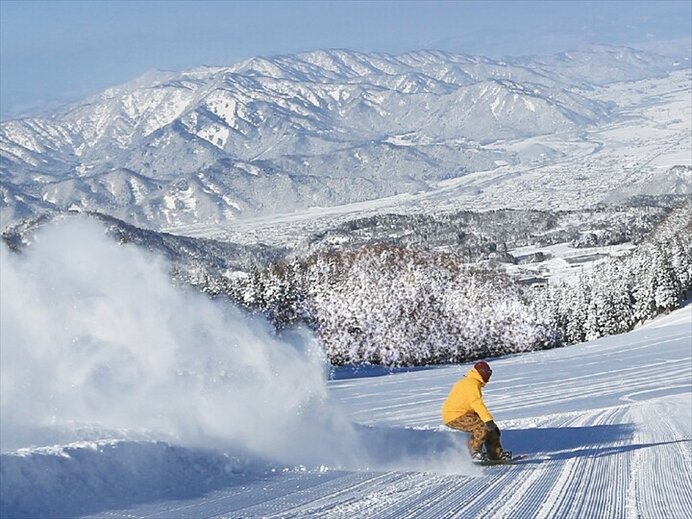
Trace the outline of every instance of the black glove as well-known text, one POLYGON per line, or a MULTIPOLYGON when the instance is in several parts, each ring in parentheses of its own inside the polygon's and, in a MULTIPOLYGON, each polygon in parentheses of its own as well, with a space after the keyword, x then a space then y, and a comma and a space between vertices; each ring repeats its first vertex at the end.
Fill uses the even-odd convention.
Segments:
POLYGON ((492 421, 485 422, 486 427, 488 431, 488 432, 492 432, 497 431, 499 435, 499 430, 497 426, 494 421, 490 420, 492 421))

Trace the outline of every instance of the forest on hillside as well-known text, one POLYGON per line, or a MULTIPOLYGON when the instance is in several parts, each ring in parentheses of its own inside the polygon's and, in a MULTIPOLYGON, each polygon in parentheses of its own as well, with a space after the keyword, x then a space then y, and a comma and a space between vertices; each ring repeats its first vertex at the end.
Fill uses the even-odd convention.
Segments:
POLYGON ((313 235, 302 248, 301 254, 330 250, 350 250, 373 244, 388 244, 414 248, 452 252, 468 263, 491 259, 512 264, 518 261, 507 251, 528 245, 548 246, 560 243, 568 243, 575 248, 606 246, 629 242, 637 243, 652 231, 674 207, 685 201, 686 197, 678 195, 648 196, 643 195, 630 198, 618 204, 602 204, 590 209, 551 211, 502 209, 479 212, 461 211, 430 214, 385 214, 352 220, 313 235))
POLYGON ((649 319, 678 307, 692 289, 692 199, 687 199, 668 212, 649 233, 639 239, 637 247, 624 256, 605 258, 587 273, 539 288, 520 285, 495 261, 468 262, 468 256, 439 249, 375 241, 340 248, 324 247, 305 256, 296 255, 262 268, 252 268, 246 276, 206 276, 202 289, 212 296, 226 296, 248 310, 265 314, 279 328, 303 324, 315 331, 332 365, 365 363, 398 366, 461 362, 475 359, 555 347, 626 331, 649 319))
MULTIPOLYGON (((616 206, 600 206, 589 210, 552 212, 505 210, 429 215, 380 215, 346 223, 308 238, 302 246, 292 250, 261 245, 244 245, 172 235, 135 227, 108 216, 92 213, 87 216, 100 220, 109 235, 122 244, 134 244, 168 258, 173 280, 180 285, 193 286, 211 296, 229 299, 249 312, 265 315, 278 329, 305 325, 314 332, 332 364, 372 364, 402 366, 457 362, 565 345, 627 331, 651 318, 677 308, 692 293, 692 196, 637 197, 616 206), (625 255, 598 260, 590 270, 539 286, 524 285, 509 275, 506 264, 546 259, 515 257, 509 252, 516 246, 568 243, 573 247, 619 244, 625 241, 637 245, 625 255)), ((52 220, 51 216, 23 223, 2 234, 3 241, 15 252, 31 244, 33 231, 52 220)))

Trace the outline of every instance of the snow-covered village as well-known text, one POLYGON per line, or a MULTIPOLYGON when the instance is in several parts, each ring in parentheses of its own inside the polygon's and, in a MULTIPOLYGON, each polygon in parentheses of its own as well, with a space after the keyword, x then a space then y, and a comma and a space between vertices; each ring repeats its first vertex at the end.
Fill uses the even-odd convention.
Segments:
POLYGON ((442 1, 181 1, 99 2, 0 0, 0 519, 460 518, 687 519, 692 512, 692 5, 688 0, 442 1))

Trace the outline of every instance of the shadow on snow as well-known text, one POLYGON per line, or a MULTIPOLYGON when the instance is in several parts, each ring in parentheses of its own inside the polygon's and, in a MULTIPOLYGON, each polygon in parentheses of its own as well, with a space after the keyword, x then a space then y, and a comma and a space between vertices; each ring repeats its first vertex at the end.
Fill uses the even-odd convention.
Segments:
POLYGON ((406 367, 388 367, 379 365, 361 364, 359 365, 349 365, 330 367, 328 374, 329 380, 344 380, 358 378, 367 378, 383 376, 402 373, 422 371, 445 368, 451 365, 429 365, 406 367))
POLYGON ((173 446, 163 442, 141 442, 119 441, 90 447, 68 446, 57 452, 35 452, 22 455, 3 454, 0 459, 0 518, 37 518, 41 517, 68 518, 152 502, 196 498, 221 488, 273 478, 273 474, 256 462, 247 467, 242 460, 211 451, 173 446))
MULTIPOLYGON (((620 454, 644 448, 651 448, 664 445, 692 441, 688 439, 636 444, 632 443, 633 435, 635 429, 633 424, 607 424, 579 427, 536 428, 526 429, 508 429, 502 431, 502 446, 516 453, 525 453, 529 454, 544 453, 549 456, 550 460, 565 460, 573 458, 589 457, 594 458, 620 454)), ((532 462, 540 462, 539 459, 532 462)))

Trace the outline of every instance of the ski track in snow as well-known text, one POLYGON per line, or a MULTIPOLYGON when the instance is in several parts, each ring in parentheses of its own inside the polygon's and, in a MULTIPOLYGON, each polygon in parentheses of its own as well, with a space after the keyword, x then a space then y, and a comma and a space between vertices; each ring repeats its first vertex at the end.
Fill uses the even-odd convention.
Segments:
MULTIPOLYGON (((104 511, 87 516, 94 519, 205 518, 265 517, 274 518, 315 517, 440 518, 463 517, 524 518, 528 517, 687 519, 692 505, 692 307, 688 306, 633 332, 570 347, 492 360, 494 378, 484 391, 485 401, 501 427, 504 445, 516 453, 528 452, 529 458, 515 464, 480 468, 475 476, 412 472, 355 472, 306 468, 250 479, 192 498, 140 504, 126 510, 104 511)), ((332 380, 329 389, 355 421, 372 426, 421 429, 440 435, 439 409, 450 387, 470 366, 446 366, 374 377, 332 380)))

